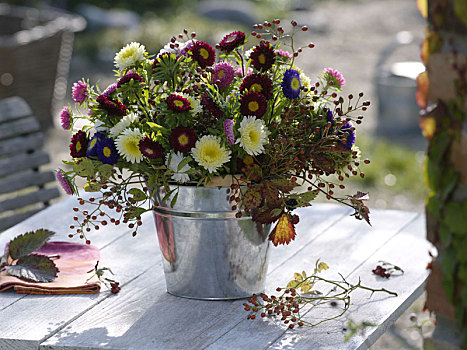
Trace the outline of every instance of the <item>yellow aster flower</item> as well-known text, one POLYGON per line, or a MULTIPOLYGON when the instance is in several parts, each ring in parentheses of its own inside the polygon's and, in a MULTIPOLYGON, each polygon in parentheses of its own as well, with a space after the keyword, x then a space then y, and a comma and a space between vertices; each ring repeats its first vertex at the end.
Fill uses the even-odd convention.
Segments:
POLYGON ((196 142, 195 146, 191 152, 196 162, 202 166, 206 169, 211 173, 214 172, 225 163, 229 161, 231 152, 223 146, 221 144, 219 138, 211 135, 206 135, 196 142))
POLYGON ((143 155, 139 148, 139 141, 145 137, 140 130, 135 128, 136 129, 128 129, 124 130, 121 134, 116 140, 116 146, 119 154, 120 154, 128 161, 132 163, 139 163, 143 159, 143 155))
POLYGON ((268 132, 263 120, 254 118, 253 116, 245 116, 240 124, 240 128, 238 130, 240 133, 240 138, 237 139, 236 143, 239 143, 242 148, 250 155, 256 155, 260 154, 264 152, 264 145, 268 143, 268 132))
POLYGON ((121 70, 123 70, 129 67, 135 66, 139 62, 144 60, 145 51, 145 47, 139 43, 135 42, 132 42, 121 49, 115 56, 114 61, 116 66, 121 70))

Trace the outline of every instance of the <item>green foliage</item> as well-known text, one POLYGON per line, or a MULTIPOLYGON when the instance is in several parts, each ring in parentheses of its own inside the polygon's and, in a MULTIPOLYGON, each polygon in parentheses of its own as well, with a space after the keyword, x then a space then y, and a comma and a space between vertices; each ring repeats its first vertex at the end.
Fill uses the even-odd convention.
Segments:
POLYGON ((39 282, 51 282, 57 277, 58 270, 54 262, 49 257, 32 253, 42 247, 55 232, 44 229, 38 229, 38 230, 20 235, 11 240, 8 246, 8 250, 2 258, 0 264, 0 271, 4 270, 11 275, 27 280, 39 282))
POLYGON ((33 252, 43 246, 55 233, 51 231, 44 229, 38 229, 38 230, 20 235, 14 238, 10 243, 8 248, 8 252, 10 256, 13 260, 19 259, 33 252))

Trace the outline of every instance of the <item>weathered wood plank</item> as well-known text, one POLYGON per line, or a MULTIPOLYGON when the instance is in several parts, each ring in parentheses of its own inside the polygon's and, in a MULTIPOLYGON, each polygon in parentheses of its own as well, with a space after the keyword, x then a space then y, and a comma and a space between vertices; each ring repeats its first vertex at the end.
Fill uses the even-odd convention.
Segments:
MULTIPOLYGON (((41 341, 65 326, 71 321, 107 298, 116 296, 105 290, 95 295, 21 296, 15 301, 0 311, 0 349, 13 340, 24 339, 32 347, 27 348, 25 344, 24 349, 37 349, 41 341)), ((145 220, 138 238, 131 237, 130 229, 122 229, 118 231, 120 236, 106 237, 105 241, 113 243, 102 246, 103 240, 101 240, 101 265, 111 267, 120 283, 124 285, 148 269, 151 268, 162 272, 162 266, 157 247, 154 223, 149 220, 145 220), (116 239, 120 244, 115 243, 116 239)))
POLYGON ((36 150, 42 147, 44 143, 44 135, 42 132, 38 132, 26 136, 7 139, 8 140, 0 140, 0 157, 12 154, 16 154, 32 150, 36 150))
POLYGON ((7 121, 25 117, 33 114, 25 100, 18 96, 14 96, 0 100, 0 124, 7 121))
POLYGON ((0 177, 6 176, 12 174, 25 170, 35 168, 45 164, 49 163, 50 159, 48 154, 43 151, 36 151, 36 152, 25 154, 20 154, 15 156, 0 160, 0 177))
MULTIPOLYGON (((331 228, 291 258, 268 275, 268 281, 274 281, 267 284, 266 293, 275 294, 276 287, 286 285, 292 278, 294 272, 309 271, 314 267, 315 262, 319 257, 333 269, 324 275, 330 277, 336 277, 336 271, 341 273, 345 276, 352 272, 370 257, 373 253, 387 242, 414 219, 419 214, 394 211, 372 211, 372 218, 373 228, 366 225, 361 225, 353 218, 345 218, 331 228)), ((246 349, 252 349, 263 348, 280 338, 285 331, 284 327, 271 319, 255 322, 244 319, 230 331, 223 335, 207 349, 228 349, 235 347, 246 349)))
POLYGON ((5 217, 1 218, 0 219, 0 232, 24 220, 42 210, 44 208, 37 208, 39 209, 28 210, 30 211, 20 213, 5 217))
POLYGON ((39 186, 55 181, 55 174, 51 171, 38 172, 30 170, 23 172, 4 178, 0 178, 0 194, 10 193, 16 191, 29 187, 34 186, 39 186))
POLYGON ((14 210, 22 208, 26 206, 38 203, 47 202, 51 200, 60 196, 59 190, 55 187, 51 188, 44 188, 22 195, 17 196, 0 202, 0 213, 10 210, 14 210))
MULTIPOLYGON (((99 346, 106 349, 168 349, 201 348, 211 345, 213 349, 221 348, 230 349, 234 348, 251 349, 263 348, 283 334, 285 330, 270 320, 266 321, 267 325, 245 320, 246 314, 242 309, 243 300, 231 302, 211 302, 182 299, 166 295, 164 283, 153 283, 160 280, 162 271, 151 270, 125 287, 126 291, 115 298, 105 300, 96 308, 90 310, 63 330, 42 344, 44 349, 81 349, 99 346), (92 336, 97 333, 103 334, 102 339, 92 336)), ((271 291, 287 282, 296 270, 303 268, 310 269, 319 256, 328 261, 328 253, 334 257, 332 261, 340 262, 340 266, 347 266, 347 273, 351 272, 379 247, 395 235, 398 230, 412 220, 417 214, 411 213, 393 212, 386 218, 381 211, 377 211, 373 217, 374 224, 373 231, 363 223, 349 217, 344 219, 309 243, 304 249, 299 244, 295 245, 296 252, 290 256, 279 253, 282 247, 272 250, 271 262, 275 260, 277 267, 268 274, 267 290, 271 291), (359 258, 355 257, 348 262, 339 255, 354 248, 371 234, 380 236, 380 240, 372 240, 366 247, 368 251, 359 258), (351 242, 346 249, 345 242, 351 242)))
MULTIPOLYGON (((299 328, 292 331, 288 330, 285 334, 272 344, 271 349, 362 349, 368 349, 416 299, 423 291, 423 284, 428 275, 426 266, 430 259, 427 252, 433 247, 425 238, 425 218, 421 215, 401 232, 380 248, 355 271, 345 278, 350 282, 356 283, 359 277, 365 285, 377 288, 385 288, 398 293, 398 297, 393 297, 386 294, 377 293, 370 297, 370 291, 358 290, 352 294, 350 312, 342 320, 332 321, 315 328, 299 328), (348 343, 344 343, 344 334, 342 330, 349 318, 356 322, 369 321, 379 326, 369 328, 363 336, 359 334, 351 338, 348 343), (375 275, 371 271, 380 260, 392 262, 403 268, 405 273, 399 276, 395 275, 388 279, 384 279, 375 275)), ((338 310, 329 306, 312 309, 304 318, 308 321, 322 317, 334 315, 338 310)))
POLYGON ((36 118, 32 117, 28 117, 16 120, 6 123, 0 124, 0 139, 5 139, 21 135, 32 133, 40 130, 40 126, 36 118))

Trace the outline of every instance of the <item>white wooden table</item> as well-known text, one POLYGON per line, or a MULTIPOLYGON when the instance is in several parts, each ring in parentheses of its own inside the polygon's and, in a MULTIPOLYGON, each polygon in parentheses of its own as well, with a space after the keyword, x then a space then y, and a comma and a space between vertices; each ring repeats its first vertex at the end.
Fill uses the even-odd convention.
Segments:
MULTIPOLYGON (((104 288, 99 294, 91 295, 41 296, 19 295, 12 292, 0 293, 0 349, 251 349, 365 349, 372 345, 423 291, 424 282, 428 274, 426 270, 431 245, 425 240, 425 217, 418 213, 383 210, 371 210, 372 227, 349 216, 350 212, 347 207, 329 204, 316 204, 301 211, 296 240, 288 246, 272 247, 268 275, 266 293, 274 293, 276 286, 285 286, 295 272, 312 271, 316 259, 320 258, 330 266, 325 276, 338 279, 338 271, 351 282, 357 282, 359 276, 363 284, 376 288, 384 288, 397 292, 397 298, 378 292, 371 297, 369 292, 362 290, 353 293, 350 311, 344 318, 311 328, 302 327, 291 330, 274 319, 247 320, 242 305, 245 301, 201 301, 175 297, 167 294, 155 229, 151 214, 143 217, 144 224, 135 238, 125 226, 107 226, 91 235, 92 243, 101 249, 101 266, 111 267, 122 287, 120 293, 115 295, 104 288), (379 324, 362 335, 356 335, 345 343, 343 328, 349 318, 356 322, 368 321, 379 324), (384 279, 371 273, 380 259, 403 267, 406 273, 401 276, 384 279)), ((72 207, 76 206, 76 198, 70 198, 48 208, 0 235, 0 247, 16 235, 42 227, 58 232, 53 240, 66 240, 73 214, 72 207)), ((315 321, 330 311, 331 306, 312 310, 305 316, 315 321)))

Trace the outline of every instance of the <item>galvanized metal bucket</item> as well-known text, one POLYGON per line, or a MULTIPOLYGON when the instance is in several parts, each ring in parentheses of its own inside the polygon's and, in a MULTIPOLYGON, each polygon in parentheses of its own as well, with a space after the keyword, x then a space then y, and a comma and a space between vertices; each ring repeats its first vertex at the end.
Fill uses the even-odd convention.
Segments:
POLYGON ((245 298, 264 290, 267 271, 269 246, 268 236, 271 225, 258 225, 249 217, 236 218, 227 193, 227 188, 187 186, 178 186, 178 199, 173 208, 170 207, 171 197, 163 201, 166 192, 162 190, 156 194, 155 199, 158 205, 154 211, 156 226, 162 257, 168 293, 182 297, 198 299, 220 300, 245 298))

